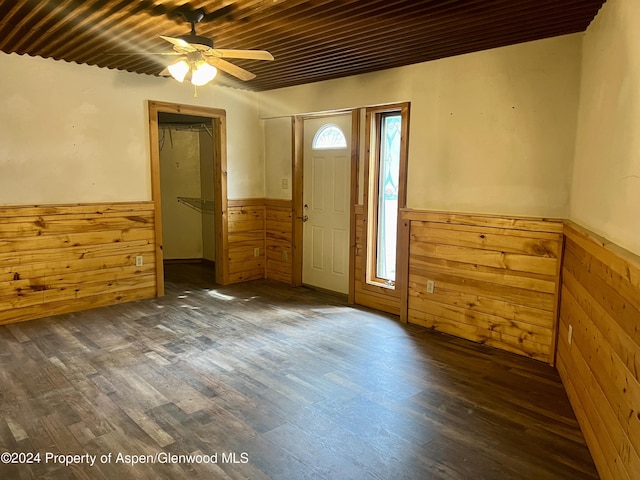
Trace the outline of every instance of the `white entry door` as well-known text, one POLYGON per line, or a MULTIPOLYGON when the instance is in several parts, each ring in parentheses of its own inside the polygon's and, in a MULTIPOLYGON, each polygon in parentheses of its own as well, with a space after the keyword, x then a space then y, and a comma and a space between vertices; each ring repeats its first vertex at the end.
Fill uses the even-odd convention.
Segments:
POLYGON ((348 293, 349 279, 349 251, 351 148, 351 114, 304 120, 304 151, 303 214, 307 217, 303 229, 303 283, 309 285, 342 293, 348 293))

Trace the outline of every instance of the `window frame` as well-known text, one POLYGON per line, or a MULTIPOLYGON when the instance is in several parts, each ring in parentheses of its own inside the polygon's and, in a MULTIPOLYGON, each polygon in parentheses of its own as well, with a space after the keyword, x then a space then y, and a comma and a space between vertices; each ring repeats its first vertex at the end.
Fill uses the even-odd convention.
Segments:
POLYGON ((378 215, 379 199, 381 139, 382 121, 387 114, 399 114, 401 119, 400 157, 399 162, 398 209, 396 232, 396 273, 400 260, 400 220, 400 210, 406 207, 409 116, 409 102, 389 105, 370 107, 366 108, 365 131, 365 145, 367 149, 367 157, 365 163, 365 201, 367 229, 365 283, 374 286, 392 290, 396 290, 398 279, 396 275, 396 281, 391 281, 377 277, 378 239, 378 215))
POLYGON ((347 149, 348 147, 345 134, 339 126, 333 123, 326 123, 321 126, 316 132, 312 141, 312 150, 340 150, 347 149), (328 146, 317 146, 317 142, 326 131, 331 129, 335 129, 340 133, 341 137, 344 142, 344 145, 328 146))

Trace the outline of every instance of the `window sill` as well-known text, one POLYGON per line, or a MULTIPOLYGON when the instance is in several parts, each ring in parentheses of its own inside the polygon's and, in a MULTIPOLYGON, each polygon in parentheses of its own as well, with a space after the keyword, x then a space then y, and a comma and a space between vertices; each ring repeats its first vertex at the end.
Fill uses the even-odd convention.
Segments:
POLYGON ((395 284, 390 284, 386 282, 382 282, 374 281, 367 280, 366 283, 373 286, 383 288, 390 290, 396 290, 395 284))

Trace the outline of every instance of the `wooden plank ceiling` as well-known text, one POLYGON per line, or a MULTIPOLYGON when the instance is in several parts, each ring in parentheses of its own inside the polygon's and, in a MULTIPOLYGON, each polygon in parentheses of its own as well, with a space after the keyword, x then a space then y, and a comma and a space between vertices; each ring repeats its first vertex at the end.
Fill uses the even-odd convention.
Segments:
POLYGON ((206 1, 156 0, 0 0, 0 51, 51 58, 156 76, 169 62, 166 57, 150 53, 171 51, 170 45, 158 35, 177 36, 189 33, 190 27, 176 12, 177 7, 204 8, 207 16, 196 28, 198 34, 212 38, 217 48, 266 49, 276 58, 273 62, 238 60, 232 62, 256 74, 258 78, 242 83, 222 74, 216 82, 256 91, 261 91, 375 71, 533 40, 584 31, 605 0, 431 0, 415 1, 373 0, 212 0, 206 1))

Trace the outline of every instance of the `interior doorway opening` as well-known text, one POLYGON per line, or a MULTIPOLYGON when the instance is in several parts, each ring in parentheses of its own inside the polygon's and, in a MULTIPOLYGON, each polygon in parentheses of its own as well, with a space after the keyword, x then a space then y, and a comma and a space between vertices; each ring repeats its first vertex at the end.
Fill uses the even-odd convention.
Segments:
POLYGON ((155 208, 157 295, 164 295, 164 262, 204 262, 210 264, 212 276, 216 283, 222 284, 226 266, 223 255, 226 238, 226 224, 222 223, 226 216, 227 202, 226 167, 226 115, 224 110, 156 102, 150 102, 149 107, 152 196, 155 208))
POLYGON ((160 177, 163 232, 163 250, 165 263, 180 263, 201 262, 211 267, 212 271, 215 263, 214 186, 214 151, 213 122, 211 118, 189 115, 160 112, 158 116, 160 177))

